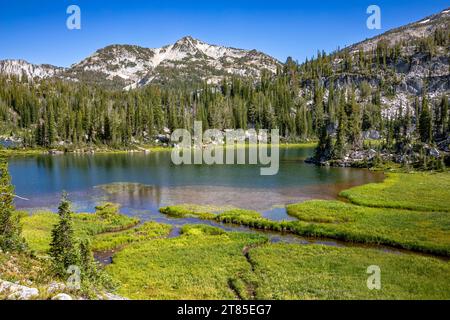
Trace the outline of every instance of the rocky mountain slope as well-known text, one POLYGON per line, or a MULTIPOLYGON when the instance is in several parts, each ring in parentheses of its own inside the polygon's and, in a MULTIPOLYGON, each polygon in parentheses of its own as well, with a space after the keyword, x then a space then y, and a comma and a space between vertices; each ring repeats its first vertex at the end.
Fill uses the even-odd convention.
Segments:
POLYGON ((21 60, 6 60, 0 61, 0 73, 21 76, 25 73, 28 77, 41 79, 52 77, 57 77, 90 83, 94 83, 110 87, 127 89, 139 87, 152 83, 166 84, 183 83, 194 83, 205 80, 211 83, 217 83, 226 76, 236 75, 244 77, 258 77, 264 69, 274 74, 280 64, 276 59, 255 50, 247 50, 211 45, 191 37, 187 36, 170 45, 159 48, 153 49, 130 45, 111 45, 96 51, 93 55, 66 69, 43 65, 33 65, 21 60))
MULTIPOLYGON (((233 75, 258 78, 264 69, 274 74, 282 64, 272 57, 255 50, 244 50, 208 44, 188 36, 170 45, 153 49, 130 45, 113 45, 100 49, 87 58, 69 68, 61 68, 49 65, 34 65, 22 60, 0 60, 0 73, 40 79, 55 77, 118 89, 130 89, 144 86, 148 84, 194 84, 205 80, 211 83, 218 83, 225 77, 233 75)), ((433 97, 450 90, 449 77, 449 50, 445 47, 436 47, 431 55, 421 48, 417 48, 417 40, 433 36, 438 30, 449 30, 450 8, 439 13, 410 24, 389 31, 373 38, 368 39, 344 49, 353 56, 353 60, 357 60, 359 52, 376 52, 384 47, 389 48, 397 47, 399 52, 397 59, 385 61, 390 72, 367 72, 355 65, 345 72, 339 72, 344 62, 338 53, 333 62, 333 82, 339 87, 353 84, 357 86, 366 81, 374 87, 383 82, 395 88, 395 98, 388 102, 384 97, 384 101, 394 107, 405 105, 408 97, 421 94, 423 89, 423 80, 427 77, 427 92, 433 97)), ((326 85, 330 80, 330 76, 321 78, 326 85)))
POLYGON ((416 97, 421 96, 425 91, 429 98, 434 99, 450 93, 450 49, 444 44, 440 44, 440 37, 448 37, 448 31, 450 27, 450 9, 446 9, 437 14, 425 18, 419 21, 389 31, 373 38, 362 41, 335 53, 332 57, 331 63, 332 67, 331 75, 323 75, 319 77, 327 90, 331 82, 337 87, 354 86, 360 95, 363 82, 372 89, 383 88, 381 95, 382 104, 387 107, 382 114, 388 116, 396 112, 401 107, 405 108, 416 97))
POLYGON ((122 82, 129 87, 136 87, 152 83, 167 83, 175 80, 181 82, 193 82, 204 80, 215 83, 219 82, 224 76, 234 75, 258 77, 264 68, 275 74, 278 63, 275 59, 255 50, 249 51, 208 44, 190 37, 184 37, 173 44, 155 49, 148 49, 137 46, 121 45, 109 46, 98 51, 88 58, 72 66, 68 73, 76 77, 84 73, 92 73, 99 74, 109 80, 122 82))
POLYGON ((431 35, 439 28, 447 28, 448 26, 450 15, 450 8, 444 10, 439 13, 424 18, 416 22, 411 23, 401 27, 390 30, 380 35, 355 44, 348 48, 352 51, 359 50, 360 48, 366 51, 374 50, 380 41, 385 41, 390 45, 394 45, 402 41, 405 42, 410 40, 422 38, 431 35))
POLYGON ((31 64, 26 61, 22 60, 0 60, 0 74, 15 75, 21 78, 25 76, 30 79, 34 79, 36 78, 41 79, 50 78, 61 74, 64 70, 64 68, 54 66, 45 64, 39 65, 31 64))

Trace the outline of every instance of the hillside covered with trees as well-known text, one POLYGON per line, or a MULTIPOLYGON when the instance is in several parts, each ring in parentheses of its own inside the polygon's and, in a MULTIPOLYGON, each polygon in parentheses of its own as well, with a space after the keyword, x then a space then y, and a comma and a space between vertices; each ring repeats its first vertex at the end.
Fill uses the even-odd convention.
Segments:
POLYGON ((369 47, 364 43, 331 53, 319 52, 315 57, 300 64, 289 58, 274 74, 262 71, 259 78, 240 77, 236 76, 225 78, 218 84, 210 84, 206 81, 193 85, 160 85, 152 84, 132 90, 112 90, 105 87, 51 78, 42 80, 5 76, 0 77, 0 129, 3 136, 12 137, 24 147, 58 148, 68 151, 105 146, 112 148, 131 148, 138 145, 168 141, 167 133, 177 128, 192 128, 194 119, 203 121, 203 128, 229 129, 234 128, 279 129, 284 142, 320 140, 314 162, 323 164, 354 165, 354 161, 346 162, 341 159, 357 158, 358 163, 376 162, 383 157, 396 162, 427 165, 427 156, 434 158, 432 166, 442 165, 448 152, 450 120, 448 108, 449 80, 449 52, 450 36, 447 17, 427 35, 417 38, 400 38, 393 42, 381 37, 369 47), (371 150, 354 155, 365 147, 364 140, 377 140, 371 146, 371 150))

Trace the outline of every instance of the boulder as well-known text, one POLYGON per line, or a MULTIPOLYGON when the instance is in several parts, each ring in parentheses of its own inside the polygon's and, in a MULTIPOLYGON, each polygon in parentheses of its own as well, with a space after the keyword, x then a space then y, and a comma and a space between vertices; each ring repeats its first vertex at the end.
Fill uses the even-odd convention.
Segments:
POLYGON ((64 291, 66 289, 66 285, 62 283, 56 282, 51 282, 47 288, 47 293, 52 294, 50 293, 60 292, 64 291))
POLYGON ((13 300, 29 300, 39 295, 39 292, 37 288, 33 288, 24 286, 10 282, 6 281, 0 280, 0 294, 6 294, 8 299, 13 300))
POLYGON ((435 148, 431 148, 429 151, 430 156, 437 157, 441 156, 440 155, 440 152, 435 148))
POLYGON ((63 293, 60 293, 58 294, 51 299, 53 300, 73 300, 71 296, 67 294, 63 293))
POLYGON ((129 300, 126 298, 121 296, 106 292, 102 293, 103 294, 98 295, 98 299, 101 300, 129 300))

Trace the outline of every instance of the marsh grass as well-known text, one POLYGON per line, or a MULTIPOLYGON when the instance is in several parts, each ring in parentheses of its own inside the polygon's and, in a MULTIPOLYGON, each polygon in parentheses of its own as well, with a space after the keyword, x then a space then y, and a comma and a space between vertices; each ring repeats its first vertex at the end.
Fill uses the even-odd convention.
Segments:
MULTIPOLYGON (((98 234, 108 232, 118 231, 133 227, 140 221, 137 219, 118 214, 105 218, 97 214, 77 213, 72 215, 76 239, 86 239, 98 234)), ((50 212, 40 212, 24 217, 21 220, 23 227, 22 233, 26 240, 30 249, 40 253, 47 253, 51 239, 51 231, 53 227, 58 221, 58 214, 50 212)))
POLYGON ((450 299, 450 264, 441 260, 413 255, 385 253, 377 250, 357 248, 344 248, 316 245, 303 246, 284 244, 269 244, 250 250, 249 255, 253 265, 254 271, 251 278, 255 285, 256 299, 352 299, 450 299), (367 285, 367 266, 376 265, 381 268, 381 290, 368 290, 367 285))
POLYGON ((217 214, 200 211, 191 211, 189 207, 178 206, 161 208, 161 212, 176 217, 196 217, 207 220, 213 220, 218 222, 242 225, 261 230, 268 230, 280 232, 287 232, 303 236, 329 238, 351 242, 386 245, 400 248, 446 256, 450 256, 450 216, 443 212, 418 212, 405 210, 362 207, 338 201, 314 200, 287 206, 287 212, 299 221, 274 221, 263 217, 257 211, 238 209, 230 210, 217 214))
POLYGON ((340 195, 355 204, 371 207, 392 208, 404 209, 422 211, 437 211, 450 212, 450 172, 436 173, 388 173, 384 182, 380 183, 374 183, 356 187, 341 192, 340 195))
POLYGON ((450 217, 448 213, 442 212, 423 212, 394 209, 364 207, 337 201, 314 200, 287 206, 288 213, 292 216, 298 218, 300 222, 293 222, 294 228, 298 234, 327 237, 356 242, 380 244, 446 256, 450 256, 450 217))
POLYGON ((114 262, 106 267, 107 272, 121 285, 118 293, 136 299, 391 299, 450 299, 450 265, 446 262, 438 259, 414 255, 389 253, 367 248, 342 248, 318 245, 270 244, 264 236, 237 232, 229 232, 206 225, 187 225, 182 228, 181 237, 146 241, 130 245, 114 256, 114 262), (371 265, 378 265, 381 269, 381 290, 368 290, 366 268, 371 265))
POLYGON ((147 222, 137 227, 125 230, 124 231, 103 233, 95 235, 92 241, 91 248, 95 251, 105 251, 119 248, 129 244, 159 238, 166 236, 170 233, 171 226, 154 222, 147 222))
POLYGON ((181 236, 175 238, 147 241, 130 245, 114 256, 114 262, 106 267, 107 272, 117 281, 122 284, 118 292, 125 296, 136 299, 237 299, 236 292, 230 285, 244 274, 250 271, 250 266, 242 252, 245 246, 267 242, 267 238, 261 235, 232 232, 226 233, 222 230, 209 226, 183 226, 181 236))

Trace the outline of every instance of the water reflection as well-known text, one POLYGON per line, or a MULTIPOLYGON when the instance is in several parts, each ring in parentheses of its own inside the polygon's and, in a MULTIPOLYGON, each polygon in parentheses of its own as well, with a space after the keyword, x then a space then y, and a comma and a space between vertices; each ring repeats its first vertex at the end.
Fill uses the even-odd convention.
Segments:
POLYGON ((177 166, 172 164, 169 152, 157 152, 149 154, 126 154, 70 155, 19 157, 10 159, 10 171, 18 194, 31 200, 29 201, 17 200, 17 207, 22 209, 39 208, 47 208, 56 209, 62 189, 68 191, 77 211, 91 211, 101 201, 108 201, 120 203, 124 211, 130 214, 144 214, 157 218, 161 218, 157 210, 161 206, 184 203, 221 206, 231 206, 262 211, 265 216, 277 220, 288 219, 283 205, 314 198, 333 199, 343 189, 362 184, 382 180, 383 174, 358 169, 315 167, 302 161, 312 153, 312 149, 300 148, 280 149, 280 170, 276 176, 259 176, 259 166, 245 165, 189 165, 177 166))

